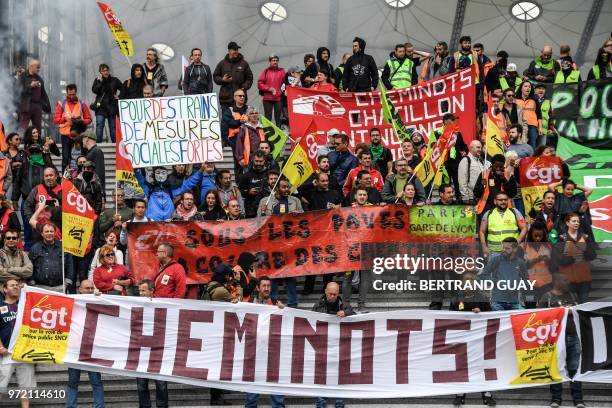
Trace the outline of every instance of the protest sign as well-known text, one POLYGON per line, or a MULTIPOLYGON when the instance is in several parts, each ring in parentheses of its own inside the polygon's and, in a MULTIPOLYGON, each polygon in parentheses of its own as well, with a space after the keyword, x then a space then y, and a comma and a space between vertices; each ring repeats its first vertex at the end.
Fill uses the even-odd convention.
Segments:
POLYGON ((134 170, 122 138, 120 122, 118 116, 116 119, 116 137, 115 156, 116 160, 115 165, 115 173, 118 187, 123 188, 125 192, 125 196, 131 198, 138 194, 144 194, 142 188, 135 177, 134 170))
POLYGON ((135 168, 158 166, 168 166, 178 164, 201 163, 205 161, 219 161, 223 159, 222 143, 220 133, 220 112, 216 93, 206 94, 118 100, 119 109, 120 127, 126 154, 135 168))
POLYGON ((559 138, 557 153, 569 167, 572 180, 579 185, 583 185, 594 189, 588 198, 589 204, 589 209, 592 220, 593 231, 596 242, 612 242, 612 150, 592 149, 573 142, 565 138, 559 138))
POLYGON ((60 295, 55 292, 40 292, 24 290, 21 294, 22 299, 19 303, 20 326, 14 328, 13 333, 18 333, 19 342, 14 343, 12 350, 12 358, 17 361, 33 363, 63 363, 68 344, 74 299, 60 295), (24 314, 21 309, 28 311, 24 314))
POLYGON ((554 183, 561 181, 563 176, 562 163, 561 159, 556 156, 541 156, 525 158, 520 160, 519 168, 521 184, 521 191, 525 208, 525 215, 529 216, 533 209, 534 214, 540 211, 544 192, 548 191, 548 185, 554 183))
MULTIPOLYGON (((559 309, 473 313, 421 310, 390 311, 340 318, 336 316, 297 309, 245 303, 208 302, 179 299, 155 299, 121 296, 64 295, 26 286, 21 294, 26 298, 48 294, 73 303, 59 314, 58 309, 49 309, 49 331, 62 323, 62 331, 70 334, 63 361, 70 367, 125 376, 140 377, 255 393, 330 397, 393 398, 514 389, 553 382, 544 369, 542 378, 532 378, 533 382, 513 384, 512 380, 521 374, 515 355, 518 350, 515 332, 520 329, 522 341, 556 345, 555 363, 558 368, 554 378, 566 381, 565 358, 565 309, 559 309), (510 319, 526 319, 530 325, 517 328, 510 319)), ((19 357, 16 352, 28 338, 20 333, 29 320, 39 318, 39 311, 29 302, 20 302, 10 346, 15 360, 19 357)))
POLYGON ((122 54, 128 57, 134 55, 134 51, 133 42, 129 34, 125 29, 117 16, 111 8, 106 4, 98 1, 98 5, 103 15, 108 27, 114 38, 122 54))
POLYGON ((577 84, 554 84, 551 99, 551 108, 554 113, 555 128, 561 136, 583 144, 605 148, 612 149, 612 77, 604 80, 590 81, 583 81, 577 84))
POLYGON ((78 190, 70 180, 62 178, 62 192, 66 198, 62 208, 62 246, 64 251, 75 256, 84 257, 91 240, 95 221, 97 217, 93 209, 87 200, 78 190))
POLYGON ((581 381, 585 381, 607 383, 612 383, 612 302, 608 301, 597 301, 576 306, 572 309, 574 321, 580 338, 581 348, 581 356, 580 367, 575 378, 581 381))
MULTIPOLYGON (((394 133, 393 126, 384 120, 384 112, 380 92, 363 92, 359 93, 339 92, 323 92, 306 88, 287 88, 287 94, 291 134, 303 136, 311 122, 315 122, 318 137, 307 140, 308 144, 306 151, 310 151, 311 144, 326 145, 326 133, 333 127, 349 135, 352 148, 358 143, 370 143, 369 132, 372 127, 380 127, 382 134, 382 143, 391 150, 395 158, 401 157, 401 142, 394 133)), ((409 133, 413 129, 421 131, 426 136, 432 130, 441 128, 444 114, 452 113, 459 117, 457 121, 465 143, 469 143, 473 138, 476 128, 474 75, 470 67, 408 88, 386 91, 386 97, 396 113, 396 128, 401 128, 400 119, 409 133)))

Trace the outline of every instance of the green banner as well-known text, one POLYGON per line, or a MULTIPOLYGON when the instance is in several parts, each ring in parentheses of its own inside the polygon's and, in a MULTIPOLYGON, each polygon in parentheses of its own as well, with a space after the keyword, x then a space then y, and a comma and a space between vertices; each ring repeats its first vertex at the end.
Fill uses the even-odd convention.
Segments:
POLYGON ((262 115, 261 119, 263 127, 266 137, 267 141, 271 144, 271 152, 274 159, 277 159, 282 153, 288 137, 283 131, 262 115))
POLYGON ((402 120, 399 114, 388 97, 384 86, 381 86, 381 98, 383 114, 383 117, 386 123, 391 124, 399 140, 402 141, 407 139, 410 140, 410 135, 407 130, 405 125, 402 120))
POLYGON ((557 153, 569 167, 571 174, 571 179, 579 185, 589 187, 594 190, 588 198, 590 211, 593 223, 593 230, 596 242, 612 242, 612 150, 602 150, 587 148, 560 136, 558 143, 557 153))
POLYGON ((453 206, 434 205, 414 206, 410 207, 410 235, 425 237, 442 236, 452 238, 467 238, 474 237, 476 233, 476 214, 472 206, 452 205, 453 206))

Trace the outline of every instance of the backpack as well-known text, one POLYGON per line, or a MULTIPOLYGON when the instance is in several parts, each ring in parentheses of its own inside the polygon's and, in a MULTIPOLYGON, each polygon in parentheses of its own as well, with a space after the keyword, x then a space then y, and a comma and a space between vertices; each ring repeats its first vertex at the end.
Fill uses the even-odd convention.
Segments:
POLYGON ((212 301, 210 293, 215 289, 223 286, 223 285, 217 282, 212 283, 211 285, 207 284, 201 295, 200 300, 203 300, 212 301))

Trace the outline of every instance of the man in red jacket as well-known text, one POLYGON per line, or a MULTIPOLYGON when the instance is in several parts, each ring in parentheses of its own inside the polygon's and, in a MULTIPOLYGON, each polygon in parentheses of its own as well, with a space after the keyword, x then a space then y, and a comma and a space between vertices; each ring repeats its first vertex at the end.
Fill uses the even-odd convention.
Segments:
POLYGON ((279 67, 279 57, 273 53, 269 58, 269 66, 260 75, 258 79, 258 86, 259 92, 262 96, 264 112, 265 117, 270 120, 274 119, 277 126, 280 126, 281 110, 281 105, 282 87, 284 83, 286 74, 284 69, 279 67))
POLYGON ((359 165, 350 171, 347 176, 343 189, 344 196, 347 197, 352 189, 356 186, 355 181, 359 172, 362 170, 367 170, 370 174, 372 178, 372 184, 375 189, 381 192, 384 185, 384 179, 379 171, 372 167, 372 153, 368 150, 363 150, 358 155, 359 165))
POLYGON ((173 260, 173 247, 168 244, 160 244, 156 252, 156 256, 160 264, 160 269, 154 280, 154 297, 159 298, 184 298, 186 290, 186 274, 183 266, 173 260))

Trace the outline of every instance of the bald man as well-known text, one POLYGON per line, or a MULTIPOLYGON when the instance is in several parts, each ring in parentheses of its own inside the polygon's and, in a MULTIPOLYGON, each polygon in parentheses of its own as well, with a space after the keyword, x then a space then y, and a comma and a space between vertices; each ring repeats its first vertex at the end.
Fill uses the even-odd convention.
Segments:
POLYGON ((44 82, 39 74, 41 66, 39 59, 32 59, 29 64, 27 70, 19 76, 18 81, 20 93, 18 110, 19 116, 19 129, 25 130, 31 124, 40 131, 42 127, 42 112, 51 113, 51 107, 49 98, 44 86, 44 82))
MULTIPOLYGON (((66 407, 68 408, 77 407, 78 386, 80 382, 81 370, 73 368, 68 368, 68 375, 69 377, 67 387, 66 407)), ((98 407, 104 407, 104 391, 100 372, 85 371, 88 375, 92 389, 93 402, 93 406, 98 407)), ((88 279, 86 279, 80 282, 79 290, 79 294, 94 294, 95 288, 93 281, 88 279)))
POLYGON ((318 302, 314 305, 312 310, 317 312, 336 315, 336 316, 341 317, 349 316, 355 314, 349 302, 344 303, 339 295, 340 289, 339 285, 335 282, 329 282, 325 289, 325 293, 318 302))
POLYGON ((531 62, 527 70, 524 71, 524 76, 533 81, 548 83, 553 83, 555 75, 560 69, 558 62, 554 60, 552 56, 553 50, 551 46, 547 45, 541 49, 541 55, 531 62))
POLYGON ((458 168, 458 179, 460 198, 464 204, 474 204, 474 195, 473 190, 479 175, 484 172, 485 168, 482 157, 482 146, 481 142, 477 140, 473 140, 468 147, 469 152, 460 162, 458 168))

